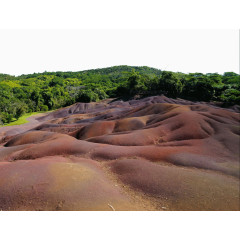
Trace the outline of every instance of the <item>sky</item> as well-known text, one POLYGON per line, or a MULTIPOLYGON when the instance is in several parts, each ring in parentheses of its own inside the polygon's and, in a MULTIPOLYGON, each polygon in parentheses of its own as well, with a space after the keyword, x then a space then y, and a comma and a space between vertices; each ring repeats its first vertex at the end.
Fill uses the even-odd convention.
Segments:
POLYGON ((122 30, 118 29, 112 30, 106 29, 88 30, 84 29, 80 30, 71 29, 65 30, 60 29, 52 30, 51 29, 41 30, 18 29, 16 30, 0 30, 0 73, 5 73, 13 75, 19 75, 37 72, 52 71, 77 71, 121 65, 140 66, 147 66, 170 71, 187 73, 192 72, 212 73, 217 72, 221 74, 225 72, 231 71, 239 73, 239 30, 212 30, 208 29, 204 30, 175 29, 177 30, 155 29, 147 30, 137 29, 133 30, 129 29, 122 30))

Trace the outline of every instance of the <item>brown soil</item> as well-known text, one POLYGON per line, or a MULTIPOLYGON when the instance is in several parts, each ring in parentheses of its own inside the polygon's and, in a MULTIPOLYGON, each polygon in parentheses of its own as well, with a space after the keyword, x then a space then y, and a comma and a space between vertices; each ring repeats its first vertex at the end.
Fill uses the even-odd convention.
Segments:
POLYGON ((127 102, 108 100, 97 103, 78 103, 51 113, 31 117, 29 124, 0 128, 0 210, 151 210, 240 210, 239 193, 239 171, 240 137, 239 114, 232 109, 224 109, 209 104, 191 102, 180 99, 171 99, 160 95, 139 100, 132 100, 127 102))

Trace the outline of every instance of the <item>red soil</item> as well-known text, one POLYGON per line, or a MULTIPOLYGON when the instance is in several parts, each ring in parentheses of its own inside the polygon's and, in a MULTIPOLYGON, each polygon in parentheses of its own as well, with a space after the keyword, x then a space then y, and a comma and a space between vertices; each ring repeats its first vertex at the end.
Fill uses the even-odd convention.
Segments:
POLYGON ((99 103, 79 103, 46 115, 32 117, 27 125, 0 128, 0 209, 5 210, 164 210, 240 210, 239 201, 239 169, 240 140, 239 113, 203 103, 195 103, 179 99, 170 99, 163 96, 158 96, 126 102, 106 100, 99 103))

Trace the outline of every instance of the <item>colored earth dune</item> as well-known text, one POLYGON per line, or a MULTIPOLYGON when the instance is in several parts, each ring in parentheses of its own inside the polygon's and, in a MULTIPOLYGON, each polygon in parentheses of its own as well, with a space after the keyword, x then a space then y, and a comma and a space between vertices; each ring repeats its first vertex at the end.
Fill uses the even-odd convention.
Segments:
POLYGON ((0 128, 0 210, 118 210, 240 210, 239 199, 239 178, 240 118, 239 113, 232 109, 225 109, 212 105, 200 102, 192 102, 179 99, 172 99, 162 96, 157 96, 123 102, 110 99, 95 103, 77 103, 71 106, 46 114, 32 116, 27 124, 0 128))

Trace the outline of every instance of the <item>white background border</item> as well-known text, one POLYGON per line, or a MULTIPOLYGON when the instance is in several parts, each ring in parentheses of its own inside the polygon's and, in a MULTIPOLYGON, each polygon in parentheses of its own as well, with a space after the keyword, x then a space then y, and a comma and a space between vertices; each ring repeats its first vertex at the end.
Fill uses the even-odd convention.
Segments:
MULTIPOLYGON (((155 28, 168 29, 176 28, 201 29, 239 29, 240 18, 238 1, 232 0, 225 1, 195 0, 172 0, 162 1, 152 0, 144 1, 140 0, 136 1, 124 0, 120 1, 108 0, 92 0, 84 1, 70 0, 66 1, 58 0, 43 0, 39 1, 33 0, 0 0, 0 29, 48 29, 55 28, 60 29, 64 28, 69 29, 129 29, 134 28, 139 29, 143 28, 151 29, 155 28)), ((204 239, 239 239, 239 212, 116 212, 112 213, 100 212, 27 212, 0 212, 0 236, 2 240, 14 239, 18 240, 23 239, 40 240, 51 239, 119 239, 123 240, 128 239, 189 239, 193 240, 204 239)))

